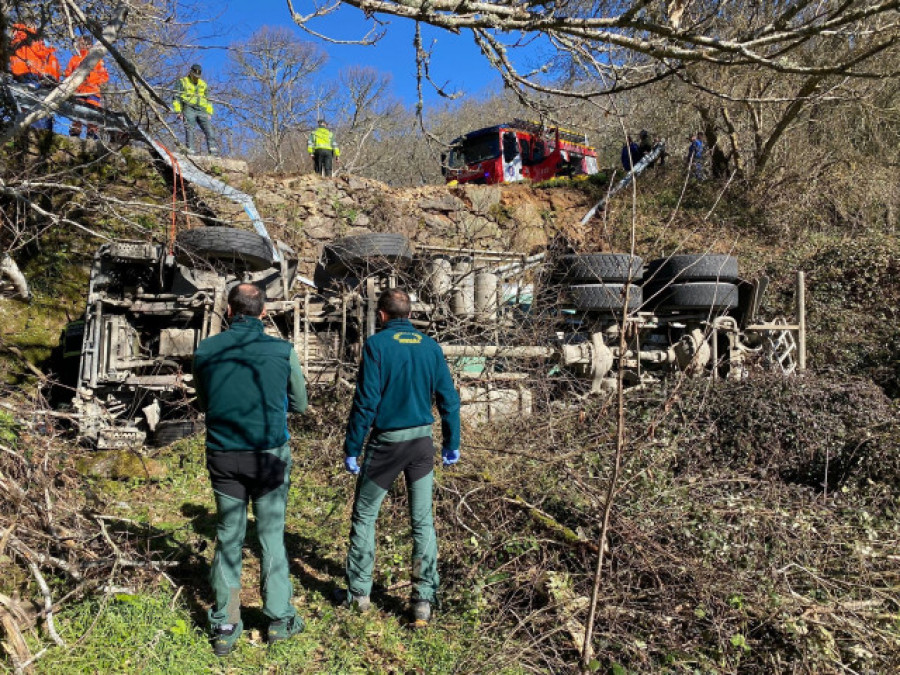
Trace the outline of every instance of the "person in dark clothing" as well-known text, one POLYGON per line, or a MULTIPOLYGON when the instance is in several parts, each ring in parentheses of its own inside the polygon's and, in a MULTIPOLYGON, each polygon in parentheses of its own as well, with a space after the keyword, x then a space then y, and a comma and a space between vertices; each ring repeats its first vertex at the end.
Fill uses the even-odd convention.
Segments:
POLYGON ((409 321, 410 301, 408 294, 400 289, 388 289, 378 299, 378 314, 384 327, 365 344, 344 444, 345 468, 357 477, 346 569, 348 588, 342 595, 345 603, 364 611, 369 608, 375 552, 375 523, 384 497, 399 474, 404 473, 409 500, 413 537, 412 570, 412 625, 422 627, 429 623, 439 584, 437 565, 437 546, 432 509, 434 450, 432 438, 432 398, 436 399, 442 423, 442 456, 445 467, 456 463, 460 456, 460 401, 440 346, 432 339, 416 330, 409 321), (369 433, 362 467, 357 462, 369 433))
POLYGON ((703 163, 703 157, 705 149, 705 136, 702 132, 698 132, 691 137, 688 152, 687 163, 690 171, 698 181, 704 180, 703 163))
POLYGON ((630 172, 640 159, 640 150, 638 144, 633 140, 631 136, 627 136, 627 143, 623 145, 621 152, 621 163, 626 172, 630 172))
POLYGON ((653 145, 650 140, 649 133, 645 130, 641 130, 639 136, 639 142, 638 146, 639 152, 637 162, 642 159, 652 151, 653 145))
POLYGON ((229 330, 203 340, 195 350, 193 372, 199 406, 206 414, 206 458, 217 507, 217 545, 209 577, 215 600, 209 614, 215 654, 223 657, 233 650, 243 628, 240 610, 242 548, 246 529, 248 503, 252 502, 262 554, 263 613, 270 619, 267 634, 269 644, 302 632, 304 624, 291 604, 292 590, 284 541, 285 513, 290 480, 291 456, 286 418, 287 412, 302 413, 307 409, 307 393, 297 354, 289 342, 265 334, 262 319, 265 315, 265 292, 252 284, 238 284, 228 295, 229 330))
MULTIPOLYGON (((650 154, 656 146, 663 143, 662 139, 657 137, 652 142, 649 133, 645 130, 641 130, 639 137, 639 157, 638 161, 642 160, 650 154)), ((658 156, 650 162, 649 167, 653 167, 657 166, 662 169, 664 168, 667 155, 664 145, 659 151, 658 156)))

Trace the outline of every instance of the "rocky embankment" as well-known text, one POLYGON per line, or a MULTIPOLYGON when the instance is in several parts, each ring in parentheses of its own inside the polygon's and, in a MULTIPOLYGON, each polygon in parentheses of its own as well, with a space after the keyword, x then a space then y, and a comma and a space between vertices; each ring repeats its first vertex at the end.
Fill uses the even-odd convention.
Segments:
MULTIPOLYGON (((425 186, 413 188, 395 188, 371 179, 349 176, 323 178, 313 175, 249 176, 240 172, 222 171, 222 179, 252 195, 271 235, 293 246, 307 265, 311 263, 324 243, 339 237, 375 232, 404 233, 414 244, 506 250, 527 253, 543 250, 554 236, 563 233, 576 245, 588 247, 592 244, 589 229, 582 229, 578 222, 591 205, 590 195, 576 187, 562 186, 543 188, 527 185, 505 186, 425 186)), ((217 196, 200 194, 222 220, 236 223, 247 220, 238 208, 217 196)))

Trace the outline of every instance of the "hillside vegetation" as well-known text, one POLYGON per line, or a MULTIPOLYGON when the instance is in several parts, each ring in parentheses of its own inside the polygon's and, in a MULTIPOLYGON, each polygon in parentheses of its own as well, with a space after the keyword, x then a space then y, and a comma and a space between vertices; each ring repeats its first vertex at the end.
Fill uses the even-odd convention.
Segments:
MULTIPOLYGON (((0 404, 0 613, 8 669, 35 657, 33 672, 207 673, 560 673, 577 671, 598 551, 606 547, 590 669, 609 673, 886 673, 900 670, 900 423, 897 416, 900 391, 900 243, 897 236, 898 193, 887 166, 859 173, 852 187, 839 172, 805 185, 797 179, 686 182, 678 164, 642 177, 586 227, 578 220, 606 189, 606 180, 498 187, 389 187, 371 178, 223 173, 223 178, 253 194, 270 232, 299 252, 307 275, 322 244, 337 236, 368 231, 405 233, 414 243, 500 248, 532 253, 560 243, 585 252, 634 250, 646 260, 678 251, 733 253, 744 277, 770 276, 765 316, 793 316, 795 271, 808 275, 809 371, 791 379, 757 371, 740 381, 673 379, 657 390, 631 390, 625 397, 625 438, 615 491, 608 491, 616 456, 616 401, 593 397, 560 401, 539 390, 535 416, 464 429, 461 463, 436 472, 436 521, 441 548, 442 606, 431 628, 414 633, 404 627, 411 547, 403 486, 390 491, 379 522, 374 612, 361 615, 332 605, 331 593, 342 581, 353 482, 341 466, 341 445, 350 396, 345 388, 314 388, 311 413, 293 421, 294 472, 286 534, 298 609, 310 626, 300 637, 267 651, 259 635, 266 623, 255 582, 259 564, 252 533, 248 536, 243 603, 250 635, 233 655, 219 662, 206 641, 207 575, 214 542, 214 501, 206 476, 202 436, 97 469, 94 451, 77 446, 64 417, 48 408, 55 373, 50 353, 65 322, 83 312, 91 254, 104 236, 163 241, 172 224, 172 185, 138 149, 109 154, 58 140, 48 155, 24 150, 5 171, 33 170, 69 178, 41 194, 50 208, 91 231, 51 222, 16 257, 33 286, 34 300, 0 299, 3 392, 0 404), (608 496, 613 498, 607 541, 597 540, 608 496)), ((244 222, 212 195, 190 192, 193 223, 244 222)), ((175 226, 188 226, 180 202, 175 226)))

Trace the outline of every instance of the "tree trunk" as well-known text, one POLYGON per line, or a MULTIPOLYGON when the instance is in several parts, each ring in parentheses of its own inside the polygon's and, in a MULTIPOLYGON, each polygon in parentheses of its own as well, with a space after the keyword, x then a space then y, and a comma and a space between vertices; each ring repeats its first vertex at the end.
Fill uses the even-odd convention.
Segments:
POLYGON ((765 141, 756 158, 755 169, 758 173, 763 170, 771 158, 774 147, 781 138, 789 125, 794 121, 801 111, 809 98, 815 91, 824 78, 820 76, 812 76, 806 79, 794 99, 788 106, 765 141))
POLYGON ((731 145, 731 151, 730 156, 734 163, 736 174, 738 178, 743 178, 745 174, 745 166, 736 129, 734 124, 726 107, 722 106, 721 112, 729 137, 731 145))

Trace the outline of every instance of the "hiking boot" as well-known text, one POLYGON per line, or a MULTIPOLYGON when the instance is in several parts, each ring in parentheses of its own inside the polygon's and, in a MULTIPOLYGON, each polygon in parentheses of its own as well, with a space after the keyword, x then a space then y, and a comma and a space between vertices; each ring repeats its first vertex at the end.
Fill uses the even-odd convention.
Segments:
POLYGON ((337 589, 334 595, 337 602, 344 607, 354 609, 361 613, 367 612, 371 607, 371 603, 370 596, 366 595, 354 595, 347 589, 337 589))
POLYGON ((236 624, 216 626, 213 630, 213 638, 212 642, 214 654, 218 657, 225 657, 233 651, 242 632, 243 625, 241 621, 236 624))
POLYGON ((271 622, 268 627, 267 637, 267 641, 270 645, 276 642, 288 639, 302 632, 305 627, 305 623, 301 617, 296 615, 290 618, 271 622))
POLYGON ((432 614, 432 609, 430 601, 421 599, 412 601, 412 621, 409 627, 416 628, 424 628, 428 626, 430 622, 432 614))

